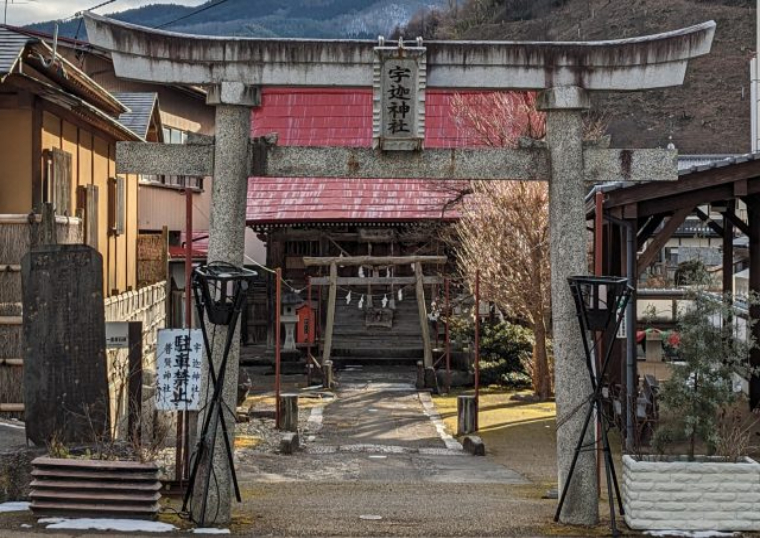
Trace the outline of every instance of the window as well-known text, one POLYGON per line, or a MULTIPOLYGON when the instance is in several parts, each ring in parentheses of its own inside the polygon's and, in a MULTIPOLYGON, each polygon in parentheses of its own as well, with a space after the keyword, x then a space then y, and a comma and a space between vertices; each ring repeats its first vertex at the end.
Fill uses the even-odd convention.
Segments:
POLYGON ((126 192, 126 184, 124 178, 119 177, 115 178, 110 178, 109 183, 108 209, 109 227, 109 232, 114 235, 121 235, 125 232, 126 192))
POLYGON ((185 144, 187 140, 188 132, 174 128, 168 127, 163 127, 163 133, 164 143, 175 144, 185 144))
POLYGON ((198 190, 203 190, 203 177, 193 176, 165 175, 142 175, 140 179, 142 183, 146 183, 150 185, 170 187, 172 188, 183 189, 187 186, 191 189, 198 190))
MULTIPOLYGON (((183 189, 187 187, 191 189, 199 190, 203 190, 203 177, 175 175, 142 175, 141 182, 152 185, 183 189)), ((189 132, 169 127, 163 127, 163 131, 164 143, 173 144, 186 144, 189 132)))
POLYGON ((44 173, 44 198, 45 202, 53 203, 57 214, 69 216, 72 215, 71 199, 72 185, 72 157, 70 153, 55 148, 43 151, 44 173))
POLYGON ((98 187, 95 185, 84 185, 77 187, 77 214, 81 213, 84 219, 84 243, 98 250, 98 187))

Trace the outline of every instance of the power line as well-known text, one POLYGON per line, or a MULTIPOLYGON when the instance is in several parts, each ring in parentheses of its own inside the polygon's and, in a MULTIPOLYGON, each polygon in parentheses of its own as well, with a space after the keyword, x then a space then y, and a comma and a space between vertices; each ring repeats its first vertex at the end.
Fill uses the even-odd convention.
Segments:
POLYGON ((180 21, 188 18, 225 3, 229 0, 219 0, 215 3, 212 3, 201 7, 188 14, 184 15, 172 20, 162 24, 154 27, 154 29, 161 29, 174 24, 180 21))

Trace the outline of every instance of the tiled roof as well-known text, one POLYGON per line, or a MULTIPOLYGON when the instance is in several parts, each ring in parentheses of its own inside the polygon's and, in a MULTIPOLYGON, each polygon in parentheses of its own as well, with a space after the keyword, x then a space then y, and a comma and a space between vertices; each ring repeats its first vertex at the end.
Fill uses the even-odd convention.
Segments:
MULTIPOLYGON (((456 219, 459 213, 447 204, 459 195, 455 185, 422 180, 375 179, 274 178, 249 178, 247 217, 249 224, 293 224, 301 222, 405 222, 436 219, 456 219)), ((372 147, 372 89, 265 88, 262 97, 262 107, 253 110, 252 119, 252 136, 260 136, 277 133, 279 145, 372 147)), ((484 144, 459 126, 452 113, 453 91, 428 90, 426 94, 426 115, 425 148, 475 147, 484 144)), ((459 92, 465 100, 482 95, 477 92, 459 92)))
POLYGON ((14 32, 4 27, 0 27, 0 79, 5 75, 12 71, 21 54, 28 43, 38 41, 28 36, 14 32))
POLYGON ((447 202, 455 198, 454 187, 450 182, 443 185, 426 180, 388 179, 359 180, 353 179, 291 178, 250 178, 248 186, 247 221, 252 224, 294 224, 304 222, 405 222, 442 219, 451 220, 459 217, 455 207, 447 208, 447 202))
POLYGON ((144 139, 146 138, 150 125, 150 121, 159 96, 154 92, 141 92, 126 93, 113 93, 114 97, 129 109, 129 111, 121 114, 118 119, 120 123, 144 139))

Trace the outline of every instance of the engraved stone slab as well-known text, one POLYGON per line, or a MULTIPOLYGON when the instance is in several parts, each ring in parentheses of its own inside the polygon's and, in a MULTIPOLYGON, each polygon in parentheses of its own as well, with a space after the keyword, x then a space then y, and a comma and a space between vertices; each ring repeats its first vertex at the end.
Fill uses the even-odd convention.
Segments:
POLYGON ((27 437, 39 446, 55 438, 63 442, 86 442, 105 435, 110 431, 108 410, 109 398, 106 368, 102 257, 95 249, 85 245, 50 245, 33 249, 22 259, 23 313, 24 402, 27 437))

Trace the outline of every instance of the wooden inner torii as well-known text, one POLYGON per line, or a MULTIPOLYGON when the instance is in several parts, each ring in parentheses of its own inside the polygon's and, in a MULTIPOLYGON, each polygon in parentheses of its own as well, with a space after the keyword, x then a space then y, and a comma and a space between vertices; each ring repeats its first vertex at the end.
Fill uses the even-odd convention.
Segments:
POLYGON ((329 286, 326 323, 322 352, 323 362, 330 359, 335 321, 335 315, 338 285, 369 285, 386 286, 406 284, 414 284, 424 351, 423 362, 425 368, 433 368, 432 348, 428 322, 424 291, 424 284, 441 284, 441 279, 437 277, 423 277, 423 264, 445 264, 448 259, 444 256, 403 256, 395 257, 355 256, 353 257, 304 257, 304 266, 309 267, 329 267, 329 277, 311 278, 311 284, 316 286, 325 285, 329 286), (347 266, 391 267, 389 266, 414 265, 414 277, 385 277, 373 276, 366 278, 338 277, 338 266, 347 266))

